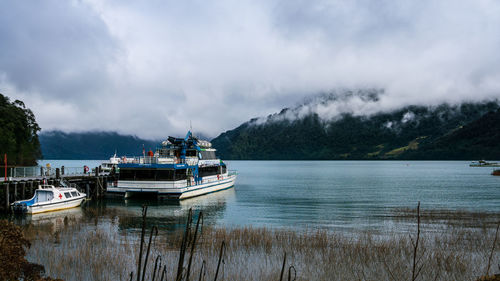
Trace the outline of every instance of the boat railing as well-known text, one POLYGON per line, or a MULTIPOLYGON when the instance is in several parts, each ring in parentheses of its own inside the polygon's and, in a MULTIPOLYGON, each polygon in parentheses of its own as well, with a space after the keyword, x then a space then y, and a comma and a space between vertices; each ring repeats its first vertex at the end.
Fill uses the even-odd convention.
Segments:
POLYGON ((197 158, 195 162, 192 159, 188 158, 184 159, 178 158, 172 158, 161 156, 163 157, 153 156, 141 156, 139 157, 127 157, 125 161, 123 161, 123 163, 144 164, 186 164, 191 165, 196 164, 197 158))

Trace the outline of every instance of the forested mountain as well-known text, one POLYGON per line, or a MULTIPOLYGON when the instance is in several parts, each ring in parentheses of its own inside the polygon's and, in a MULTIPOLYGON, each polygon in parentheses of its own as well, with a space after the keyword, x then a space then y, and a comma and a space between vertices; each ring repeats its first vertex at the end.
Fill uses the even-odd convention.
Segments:
POLYGON ((39 140, 37 134, 40 128, 36 122, 34 114, 30 109, 26 108, 23 102, 18 100, 11 102, 8 97, 0 94, 0 141, 1 165, 3 165, 3 159, 5 152, 8 157, 8 165, 34 165, 41 154, 39 140))
POLYGON ((403 157, 406 158, 429 159, 483 159, 500 160, 500 109, 495 112, 489 112, 477 120, 470 123, 439 138, 433 142, 423 143, 421 147, 415 151, 407 151, 403 157))
POLYGON ((498 102, 466 103, 455 105, 442 104, 438 106, 409 106, 389 112, 376 112, 365 115, 357 115, 348 110, 340 110, 353 104, 345 101, 355 99, 357 105, 362 103, 376 105, 378 101, 378 94, 374 92, 357 92, 342 96, 334 95, 324 95, 309 101, 292 109, 284 109, 279 113, 270 115, 266 118, 253 119, 232 130, 223 133, 211 141, 223 159, 404 159, 500 159, 499 147, 498 102), (335 115, 327 110, 336 111, 335 115))
POLYGON ((141 139, 135 136, 127 135, 121 135, 115 132, 94 132, 72 133, 66 133, 59 131, 51 131, 40 133, 40 141, 43 153, 43 158, 48 159, 93 159, 102 160, 110 158, 116 151, 118 157, 125 156, 137 156, 142 155, 143 144, 146 151, 150 150, 154 150, 159 141, 147 140, 141 139))

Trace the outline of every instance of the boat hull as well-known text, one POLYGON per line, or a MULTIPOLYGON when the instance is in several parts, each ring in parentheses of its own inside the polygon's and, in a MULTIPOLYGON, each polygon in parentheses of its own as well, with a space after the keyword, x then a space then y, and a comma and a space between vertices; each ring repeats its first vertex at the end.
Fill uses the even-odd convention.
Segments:
POLYGON ((150 194, 158 197, 159 198, 179 200, 190 198, 227 189, 233 187, 236 179, 236 175, 232 175, 220 180, 216 180, 196 185, 179 187, 174 184, 170 186, 165 184, 152 182, 136 184, 137 183, 122 184, 118 187, 108 187, 107 192, 110 195, 120 195, 125 198, 129 198, 139 194, 150 194))
POLYGON ((15 205, 12 207, 14 212, 17 213, 35 214, 55 211, 73 208, 80 206, 85 199, 84 195, 83 197, 65 201, 53 202, 42 203, 29 206, 15 205))

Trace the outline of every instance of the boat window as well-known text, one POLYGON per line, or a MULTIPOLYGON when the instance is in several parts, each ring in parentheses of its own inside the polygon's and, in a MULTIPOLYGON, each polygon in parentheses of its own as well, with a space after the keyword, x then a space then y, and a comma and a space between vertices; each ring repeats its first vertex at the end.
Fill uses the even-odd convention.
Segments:
POLYGON ((137 169, 135 172, 135 180, 141 181, 139 180, 148 181, 154 181, 155 179, 155 170, 149 169, 137 169))
POLYGON ((126 169, 122 168, 119 172, 119 180, 134 180, 135 178, 135 171, 130 169, 126 169))
POLYGON ((195 150, 187 150, 186 152, 186 156, 197 156, 197 151, 195 150))
POLYGON ((201 155, 200 159, 207 160, 213 159, 217 159, 216 154, 215 156, 215 151, 201 151, 201 155))
POLYGON ((49 201, 53 199, 53 195, 52 191, 37 190, 36 193, 36 197, 35 202, 42 202, 49 201))
POLYGON ((71 192, 71 195, 74 197, 78 196, 77 192, 71 192))
POLYGON ((199 168, 199 176, 204 177, 208 176, 217 175, 219 172, 219 166, 209 166, 211 167, 207 167, 199 168))
POLYGON ((70 193, 71 192, 65 192, 64 194, 66 198, 71 198, 72 197, 70 193))
POLYGON ((224 165, 221 165, 221 173, 224 174, 227 172, 227 168, 226 165, 222 164, 224 165))
POLYGON ((174 178, 174 170, 156 170, 156 180, 169 181, 173 180, 174 178))
POLYGON ((187 169, 177 169, 179 170, 175 170, 174 175, 174 177, 176 181, 179 180, 183 180, 187 179, 186 170, 187 169))

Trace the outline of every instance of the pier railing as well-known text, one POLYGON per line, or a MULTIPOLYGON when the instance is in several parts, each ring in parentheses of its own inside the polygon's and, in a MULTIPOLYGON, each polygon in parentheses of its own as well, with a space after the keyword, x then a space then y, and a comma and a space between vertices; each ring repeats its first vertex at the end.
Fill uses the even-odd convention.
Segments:
POLYGON ((3 181, 6 176, 8 180, 23 178, 44 178, 55 177, 57 173, 57 170, 59 170, 60 176, 74 176, 90 174, 95 172, 93 169, 91 170, 87 168, 87 172, 84 167, 68 167, 62 166, 56 169, 57 168, 38 166, 15 166, 7 167, 7 174, 5 177, 5 167, 3 166, 0 170, 0 181, 3 181))

